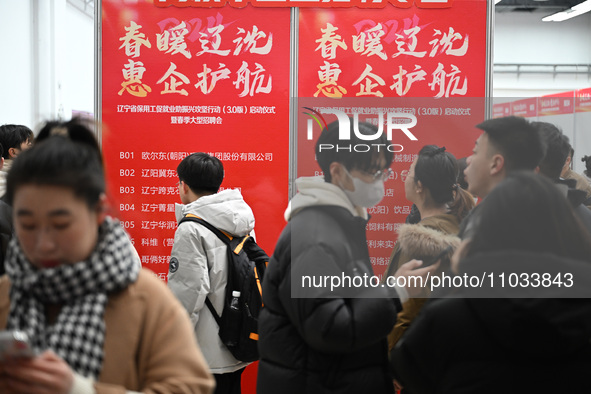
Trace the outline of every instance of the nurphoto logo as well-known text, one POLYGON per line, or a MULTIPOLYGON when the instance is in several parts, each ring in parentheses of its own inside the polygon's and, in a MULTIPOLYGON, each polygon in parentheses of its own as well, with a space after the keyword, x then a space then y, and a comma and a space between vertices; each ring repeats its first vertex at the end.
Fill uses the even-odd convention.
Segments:
MULTIPOLYGON (((378 129, 374 135, 362 134, 359 130, 359 113, 353 113, 353 132, 358 139, 365 141, 373 141, 379 139, 384 132, 384 123, 386 130, 388 142, 392 140, 394 130, 400 130, 410 141, 418 141, 417 137, 409 130, 417 125, 417 119, 415 115, 410 113, 393 112, 382 110, 376 112, 378 117, 377 125, 378 129)), ((310 107, 303 107, 310 112, 303 113, 311 117, 307 122, 307 132, 306 136, 307 140, 312 140, 314 133, 314 120, 320 127, 320 129, 326 128, 328 123, 323 114, 335 115, 338 121, 339 141, 351 141, 351 118, 343 111, 333 108, 320 108, 316 110, 310 107)), ((392 152, 402 152, 403 146, 399 144, 369 144, 320 144, 319 150, 344 150, 358 152, 366 152, 376 147, 378 151, 382 148, 387 149, 392 152)))

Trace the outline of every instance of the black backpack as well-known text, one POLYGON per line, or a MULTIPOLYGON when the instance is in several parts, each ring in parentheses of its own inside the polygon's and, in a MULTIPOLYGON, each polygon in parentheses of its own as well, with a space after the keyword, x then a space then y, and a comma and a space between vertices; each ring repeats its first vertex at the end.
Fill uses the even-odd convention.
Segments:
POLYGON ((262 281, 269 258, 263 249, 259 247, 251 236, 237 237, 221 231, 203 219, 191 214, 186 214, 179 224, 188 221, 196 222, 206 227, 228 246, 227 250, 228 262, 228 273, 223 310, 221 317, 217 314, 210 300, 206 298, 205 302, 215 319, 219 327, 219 335, 223 343, 237 360, 248 362, 258 360, 258 318, 262 305, 262 281), (233 292, 240 291, 236 306, 232 307, 233 292))

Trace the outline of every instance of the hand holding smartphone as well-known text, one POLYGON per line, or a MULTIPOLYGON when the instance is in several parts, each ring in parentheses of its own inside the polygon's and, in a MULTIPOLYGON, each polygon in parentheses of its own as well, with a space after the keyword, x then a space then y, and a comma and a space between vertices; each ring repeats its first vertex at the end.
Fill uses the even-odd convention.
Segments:
POLYGON ((0 331, 0 361, 4 361, 9 359, 22 358, 28 358, 35 357, 35 353, 29 341, 28 336, 24 331, 14 330, 12 331, 0 331))

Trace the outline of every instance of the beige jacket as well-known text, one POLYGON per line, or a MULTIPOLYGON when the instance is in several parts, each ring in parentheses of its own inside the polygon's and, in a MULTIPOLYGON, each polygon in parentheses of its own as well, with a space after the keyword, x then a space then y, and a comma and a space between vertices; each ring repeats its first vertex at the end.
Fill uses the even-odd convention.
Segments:
POLYGON ((4 164, 0 170, 0 197, 4 196, 6 192, 6 178, 12 164, 12 159, 6 159, 4 160, 4 164))
POLYGON ((572 179, 576 180, 576 189, 585 191, 586 195, 586 198, 591 198, 591 184, 587 180, 587 178, 582 175, 577 173, 571 169, 568 169, 565 173, 563 177, 565 179, 572 179))
MULTIPOLYGON (((196 342, 191 324, 185 311, 174 296, 159 279, 149 271, 142 270, 137 281, 122 292, 110 295, 104 316, 106 327, 103 368, 99 380, 93 384, 97 394, 121 394, 131 391, 162 394, 175 393, 211 393, 214 382, 207 365, 196 342)), ((10 283, 6 275, 0 278, 0 329, 5 329, 10 305, 9 295, 10 283)))

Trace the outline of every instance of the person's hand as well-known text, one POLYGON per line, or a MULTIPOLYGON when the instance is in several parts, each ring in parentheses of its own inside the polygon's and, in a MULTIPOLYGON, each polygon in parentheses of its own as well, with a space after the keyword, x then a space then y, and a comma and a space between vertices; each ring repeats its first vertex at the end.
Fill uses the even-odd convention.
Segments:
POLYGON ((49 350, 36 357, 28 359, 17 359, 6 362, 0 364, 0 392, 8 394, 68 394, 72 387, 74 379, 74 373, 67 363, 52 351, 49 350))
POLYGON ((7 364, 6 361, 0 361, 0 393, 6 393, 8 392, 6 375, 5 368, 7 364))
POLYGON ((433 274, 438 268, 440 263, 438 262, 427 267, 419 268, 422 264, 422 261, 414 259, 404 264, 395 272, 394 277, 398 278, 403 276, 407 280, 397 279, 397 283, 406 283, 405 287, 410 297, 415 297, 420 295, 428 285, 427 282, 427 277, 433 274))

